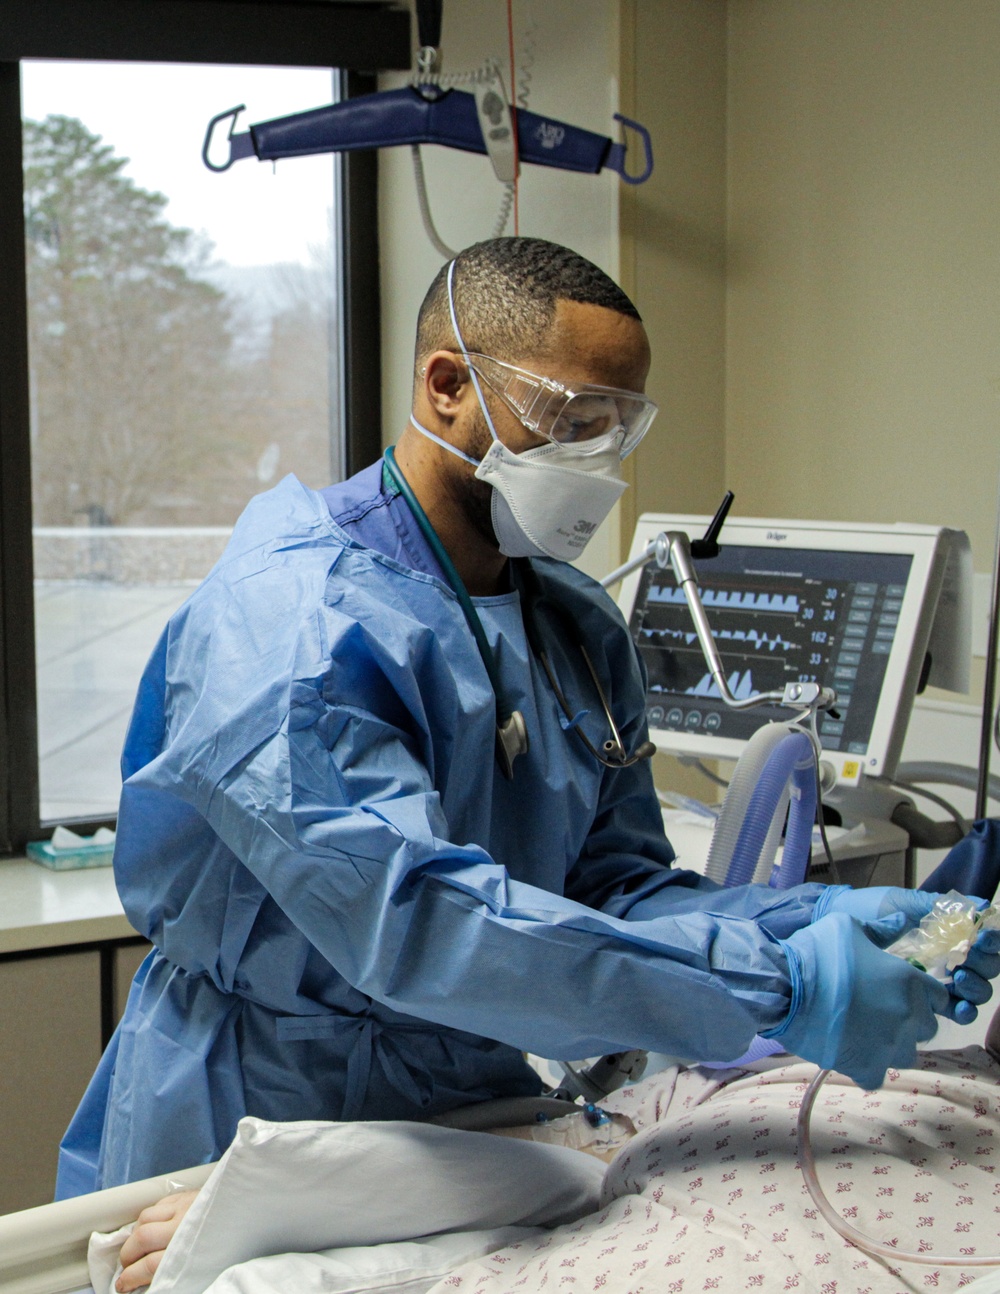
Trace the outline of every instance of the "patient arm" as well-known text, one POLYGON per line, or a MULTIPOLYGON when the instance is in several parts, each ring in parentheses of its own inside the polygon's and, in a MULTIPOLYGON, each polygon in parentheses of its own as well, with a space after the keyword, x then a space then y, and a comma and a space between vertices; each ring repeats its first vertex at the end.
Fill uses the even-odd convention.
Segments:
POLYGON ((122 1247, 120 1258, 123 1270, 114 1287, 120 1294, 125 1294, 148 1285, 161 1261, 165 1250, 181 1221, 198 1194, 197 1190, 185 1190, 168 1195, 155 1204, 143 1210, 139 1215, 132 1233, 122 1247))

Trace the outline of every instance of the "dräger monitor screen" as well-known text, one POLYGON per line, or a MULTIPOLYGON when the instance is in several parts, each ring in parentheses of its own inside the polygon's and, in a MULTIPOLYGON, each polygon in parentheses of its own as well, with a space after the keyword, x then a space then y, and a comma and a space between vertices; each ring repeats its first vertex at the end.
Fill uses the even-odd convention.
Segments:
MULTIPOLYGON (((729 687, 737 698, 784 687, 790 681, 814 681, 837 691, 837 717, 821 716, 820 733, 824 749, 862 756, 866 754, 912 562, 906 554, 763 548, 724 544, 719 557, 696 563, 703 603, 721 656, 729 687)), ((643 569, 629 624, 648 671, 647 715, 650 728, 747 740, 767 720, 789 718, 788 710, 766 705, 740 712, 726 708, 702 656, 684 595, 671 572, 650 564, 643 569)))

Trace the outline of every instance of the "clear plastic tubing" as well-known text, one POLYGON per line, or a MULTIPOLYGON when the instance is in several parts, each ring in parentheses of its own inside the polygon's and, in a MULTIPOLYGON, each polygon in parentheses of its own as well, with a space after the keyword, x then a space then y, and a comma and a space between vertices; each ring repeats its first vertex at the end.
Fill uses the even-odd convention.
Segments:
POLYGON ((798 1118, 798 1144, 801 1169, 809 1194, 825 1221, 848 1242, 871 1255, 894 1261, 939 1266, 975 1267, 982 1266, 1000 1266, 1000 1256, 942 1255, 931 1252, 919 1253, 902 1251, 892 1246, 883 1244, 854 1228, 834 1209, 819 1184, 810 1137, 810 1116, 818 1091, 829 1074, 830 1070, 821 1070, 809 1085, 800 1106, 798 1118))
MULTIPOLYGON (((991 906, 981 910, 968 898, 952 891, 938 899, 933 910, 924 917, 918 928, 901 937, 888 950, 945 982, 965 958, 979 930, 1000 928, 1000 912, 991 906)), ((1000 1256, 944 1256, 933 1253, 911 1253, 880 1243, 851 1226, 832 1206, 819 1184, 810 1137, 810 1116, 816 1097, 830 1070, 821 1070, 809 1085, 800 1106, 797 1127, 801 1170, 810 1195, 823 1217, 835 1231, 850 1243, 872 1255, 895 1261, 958 1267, 1000 1266, 1000 1256)))

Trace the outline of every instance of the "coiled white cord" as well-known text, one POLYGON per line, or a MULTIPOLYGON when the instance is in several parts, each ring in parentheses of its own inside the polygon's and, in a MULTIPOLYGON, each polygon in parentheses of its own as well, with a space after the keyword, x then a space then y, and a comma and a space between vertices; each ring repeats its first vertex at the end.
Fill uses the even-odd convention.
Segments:
POLYGON ((536 50, 535 36, 536 32, 536 21, 533 15, 529 15, 527 23, 522 32, 522 47, 518 67, 517 95, 516 99, 517 107, 521 109, 527 109, 536 50))
POLYGON ((412 144, 410 148, 413 165, 418 205, 425 232, 437 252, 446 260, 453 260, 457 253, 448 246, 441 238, 434 223, 430 209, 420 147, 412 144))
MULTIPOLYGON (((437 252, 446 260, 454 259, 458 252, 449 247, 440 236, 432 215, 420 145, 410 145, 418 205, 425 232, 437 252)), ((437 72, 416 72, 409 83, 417 89, 422 85, 432 85, 444 90, 463 85, 472 85, 499 77, 499 66, 495 60, 487 60, 481 67, 473 71, 446 74, 437 72)), ((531 77, 531 67, 534 60, 533 25, 526 33, 526 42, 517 97, 517 106, 526 109, 531 77)), ((509 221, 515 194, 515 184, 505 182, 497 216, 490 236, 496 238, 502 235, 509 221)))

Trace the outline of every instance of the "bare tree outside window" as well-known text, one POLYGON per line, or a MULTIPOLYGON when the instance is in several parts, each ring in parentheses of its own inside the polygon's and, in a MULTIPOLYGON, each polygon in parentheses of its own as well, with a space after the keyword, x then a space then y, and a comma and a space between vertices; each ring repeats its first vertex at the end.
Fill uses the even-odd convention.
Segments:
MULTIPOLYGON (((284 214, 239 244, 257 263, 226 263, 209 234, 170 220, 173 197, 138 182, 131 159, 78 115, 38 112, 23 119, 41 816, 49 821, 114 814, 120 786, 119 753, 141 670, 168 616, 221 554, 234 521, 252 496, 292 471, 307 485, 320 487, 331 481, 331 386, 339 353, 335 326, 332 161, 307 159, 325 166, 305 228, 327 228, 326 243, 299 242, 296 260, 267 261, 267 251, 284 214)), ((198 150, 196 109, 180 156, 164 159, 162 142, 141 159, 140 173, 157 175, 161 163, 173 186, 204 184, 198 150)), ((212 70, 150 65, 147 74, 200 95, 213 94, 212 70)), ((237 177, 274 206, 293 187, 263 169, 237 177)), ((198 219, 227 194, 225 175, 185 207, 198 219)), ((80 65, 81 74, 110 79, 136 74, 125 68, 80 65)), ((239 213, 243 233, 251 231, 257 212, 252 201, 239 213)), ((244 69, 263 88, 270 69, 244 69)), ((302 215, 291 202, 287 221, 302 215)))
POLYGON ((72 526, 81 516, 101 525, 158 524, 189 519, 203 525, 230 524, 251 493, 276 474, 280 458, 323 472, 329 462, 328 367, 329 288, 319 267, 286 266, 270 268, 271 300, 261 325, 260 300, 240 298, 240 274, 212 267, 211 247, 189 230, 172 227, 162 216, 169 199, 140 187, 123 173, 127 161, 73 117, 51 116, 40 122, 24 122, 27 258, 33 400, 34 513, 36 525, 72 526), (231 282, 235 302, 212 281, 231 282))

